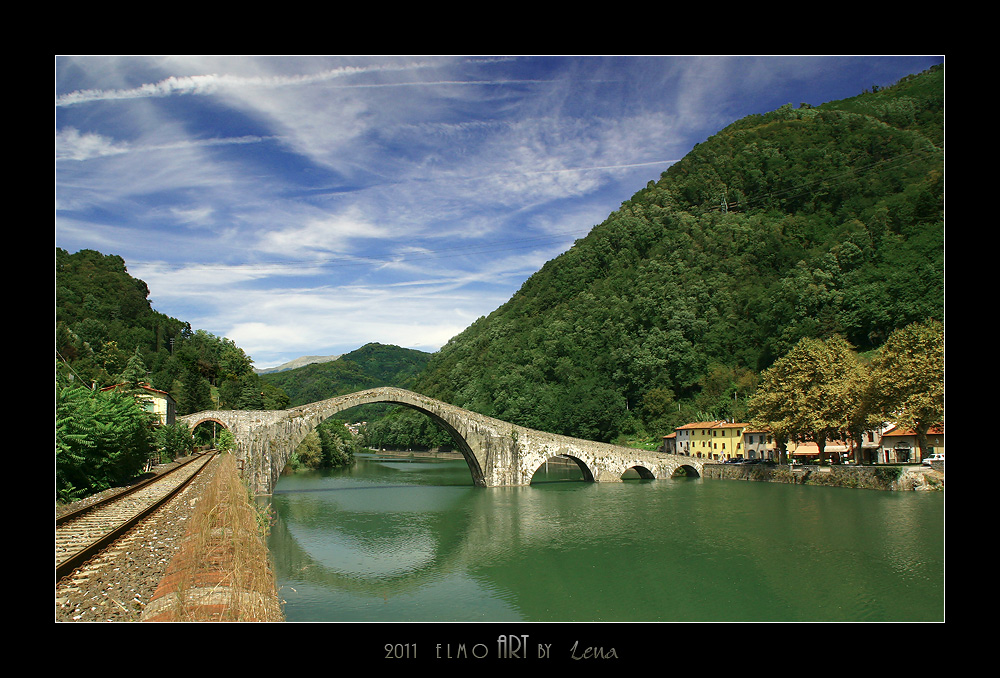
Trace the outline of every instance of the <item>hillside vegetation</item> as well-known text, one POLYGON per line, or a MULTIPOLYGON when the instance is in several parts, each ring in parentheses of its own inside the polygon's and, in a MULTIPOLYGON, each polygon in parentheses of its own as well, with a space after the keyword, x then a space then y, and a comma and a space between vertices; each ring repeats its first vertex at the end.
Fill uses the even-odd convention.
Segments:
POLYGON ((169 317, 152 309, 146 283, 129 275, 122 257, 86 249, 73 254, 56 248, 56 348, 57 382, 99 388, 120 383, 129 361, 137 361, 144 373, 141 380, 154 388, 172 394, 180 415, 208 409, 282 409, 288 406, 286 394, 264 382, 254 373, 252 359, 231 340, 200 330, 193 330, 188 322, 169 317))
POLYGON ((263 381, 284 391, 289 396, 289 406, 296 406, 380 386, 406 386, 424 369, 431 355, 421 351, 376 343, 370 343, 333 361, 307 365, 303 367, 262 375, 263 381))
POLYGON ((742 420, 759 374, 804 337, 843 336, 862 353, 878 348, 895 329, 930 319, 943 320, 943 66, 883 89, 819 106, 790 106, 739 120, 705 141, 636 194, 564 254, 544 265, 506 304, 464 330, 434 355, 413 390, 472 410, 534 428, 597 440, 664 434, 683 421, 724 418, 742 420))

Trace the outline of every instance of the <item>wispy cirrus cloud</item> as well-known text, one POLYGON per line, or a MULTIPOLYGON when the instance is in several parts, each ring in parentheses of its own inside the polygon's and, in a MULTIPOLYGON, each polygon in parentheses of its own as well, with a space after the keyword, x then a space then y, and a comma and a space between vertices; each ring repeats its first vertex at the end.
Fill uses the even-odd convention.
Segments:
MULTIPOLYGON (((428 62, 385 63, 362 66, 347 66, 306 74, 256 76, 233 74, 206 74, 182 76, 172 76, 153 83, 146 83, 130 88, 100 89, 83 89, 59 95, 55 101, 58 108, 94 102, 165 97, 183 95, 212 95, 228 90, 271 89, 335 83, 339 80, 351 76, 407 72, 440 67, 441 61, 428 62)), ((420 81, 340 83, 339 87, 365 89, 398 87, 451 85, 458 86, 500 85, 541 81, 532 79, 510 78, 504 79, 470 80, 466 79, 420 81)), ((478 64, 499 63, 508 59, 483 59, 468 62, 478 64)))
POLYGON ((56 142, 56 160, 82 161, 109 156, 135 153, 203 148, 216 146, 237 145, 259 143, 267 139, 263 137, 249 136, 231 138, 187 139, 165 144, 134 144, 115 140, 101 134, 91 132, 83 133, 73 127, 58 130, 56 142))
POLYGON ((349 66, 326 70, 312 74, 264 76, 254 76, 223 74, 212 74, 169 77, 154 83, 146 83, 133 88, 113 89, 86 89, 65 93, 57 97, 56 105, 62 107, 92 102, 165 97, 179 95, 211 95, 229 89, 294 87, 333 81, 347 76, 380 72, 405 71, 428 67, 433 64, 408 63, 399 65, 391 64, 382 64, 360 67, 349 66))

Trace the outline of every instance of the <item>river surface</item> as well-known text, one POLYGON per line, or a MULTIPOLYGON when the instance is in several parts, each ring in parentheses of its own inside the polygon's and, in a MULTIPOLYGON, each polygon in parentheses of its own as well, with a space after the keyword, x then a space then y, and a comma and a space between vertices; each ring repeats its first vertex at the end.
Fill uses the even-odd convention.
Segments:
POLYGON ((268 541, 287 621, 384 622, 720 622, 724 621, 855 622, 944 621, 944 493, 935 492, 893 492, 693 478, 596 483, 576 482, 553 462, 547 476, 542 468, 529 487, 483 488, 473 486, 466 462, 359 455, 353 468, 283 475, 270 499, 275 521, 268 541))

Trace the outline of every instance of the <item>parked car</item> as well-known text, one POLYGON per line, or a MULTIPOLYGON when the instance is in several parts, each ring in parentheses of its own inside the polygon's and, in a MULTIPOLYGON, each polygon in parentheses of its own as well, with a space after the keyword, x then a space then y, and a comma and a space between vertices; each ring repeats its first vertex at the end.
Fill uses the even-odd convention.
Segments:
POLYGON ((923 460, 922 464, 928 466, 932 465, 933 462, 938 461, 943 462, 945 457, 944 453, 936 453, 928 457, 923 460))

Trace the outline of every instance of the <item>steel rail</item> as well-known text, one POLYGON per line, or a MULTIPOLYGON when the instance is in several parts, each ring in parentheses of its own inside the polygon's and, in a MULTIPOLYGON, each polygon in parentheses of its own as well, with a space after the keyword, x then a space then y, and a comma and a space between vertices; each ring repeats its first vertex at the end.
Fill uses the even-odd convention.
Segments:
POLYGON ((124 498, 152 484, 198 460, 204 454, 196 453, 192 458, 171 469, 147 479, 121 491, 86 506, 66 512, 56 518, 56 527, 80 517, 96 509, 107 505, 124 498))
MULTIPOLYGON (((175 487, 129 518, 56 565, 56 582, 62 579, 113 543, 137 524, 176 495, 198 476, 200 472, 206 468, 216 453, 202 454, 178 467, 171 472, 187 467, 192 462, 204 459, 202 466, 175 487)), ((151 480, 163 481, 170 473, 164 473, 151 480)), ((110 499, 120 499, 133 493, 129 491, 116 496, 110 499)), ((77 518, 89 511, 81 510, 75 514, 77 518)), ((103 501, 99 504, 107 504, 112 502, 103 501)), ((152 483, 144 482, 143 487, 152 483)))

